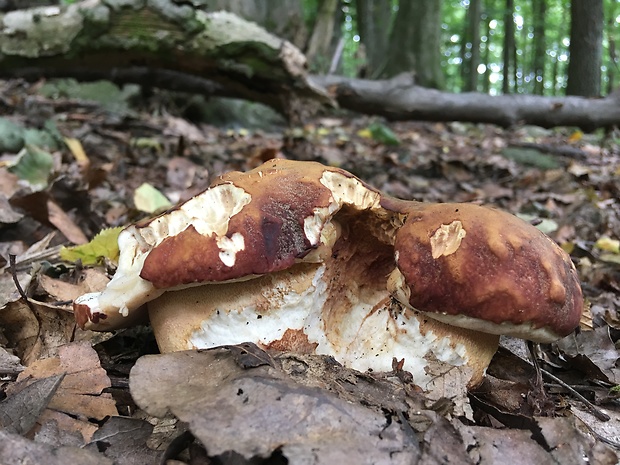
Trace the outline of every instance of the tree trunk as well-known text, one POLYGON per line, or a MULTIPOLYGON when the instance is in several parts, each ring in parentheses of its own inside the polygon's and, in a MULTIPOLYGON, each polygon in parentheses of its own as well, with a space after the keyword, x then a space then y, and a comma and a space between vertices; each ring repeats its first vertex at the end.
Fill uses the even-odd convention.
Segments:
POLYGON ((603 99, 591 99, 579 97, 554 98, 528 95, 510 95, 492 96, 476 92, 455 94, 422 87, 413 84, 413 78, 411 74, 404 73, 389 80, 377 81, 344 78, 336 76, 312 77, 313 82, 328 89, 331 95, 334 95, 341 107, 365 113, 380 115, 392 120, 453 121, 483 122, 507 127, 518 124, 531 124, 543 127, 566 126, 576 126, 588 131, 601 127, 608 127, 620 124, 620 92, 614 93, 603 99))
POLYGON ((485 72, 483 78, 483 92, 487 94, 489 93, 490 89, 491 68, 489 64, 490 62, 490 51, 492 39, 490 24, 491 18, 488 7, 488 0, 485 3, 485 16, 484 20, 486 41, 485 43, 484 56, 485 72))
POLYGON ((443 73, 441 69, 440 43, 441 0, 436 0, 431 2, 424 0, 409 0, 399 2, 399 10, 394 21, 394 25, 390 39, 390 50, 385 75, 392 76, 404 71, 415 71, 417 81, 421 86, 439 88, 443 87, 444 81, 443 73))
POLYGON ((600 96, 601 84, 602 38, 603 28, 603 0, 572 0, 571 4, 570 57, 568 69, 568 76, 567 95, 575 95, 591 97, 596 97, 600 96))
POLYGON ((558 95, 558 88, 559 66, 559 54, 557 54, 554 58, 552 69, 552 80, 553 84, 552 89, 552 94, 553 96, 558 95))
POLYGON ((478 82, 478 68, 480 64, 480 30, 481 8, 481 0, 471 0, 468 9, 468 37, 470 41, 470 50, 467 63, 466 79, 464 83, 464 91, 476 91, 478 82))
POLYGON ((617 15, 616 10, 618 4, 614 2, 608 2, 606 15, 607 21, 607 28, 608 54, 609 64, 607 67, 607 93, 609 94, 613 92, 615 88, 615 81, 616 73, 620 71, 620 61, 617 53, 615 31, 615 24, 617 15))
POLYGON ((379 76, 385 68, 387 61, 388 50, 390 33, 392 26, 394 16, 390 0, 356 0, 356 6, 357 14, 356 18, 360 41, 364 46, 367 60, 364 75, 359 77, 375 78, 379 76))
POLYGON ((310 38, 306 52, 306 56, 310 64, 312 69, 322 73, 329 69, 330 59, 329 52, 331 48, 331 44, 334 30, 334 16, 340 0, 321 0, 318 11, 312 34, 310 38))
POLYGON ((513 15, 514 9, 514 0, 506 0, 506 8, 504 14, 504 33, 503 58, 503 73, 502 92, 506 94, 510 93, 510 86, 515 77, 516 68, 516 64, 514 51, 516 50, 515 41, 515 27, 513 15))
POLYGON ((534 21, 534 43, 533 58, 534 80, 534 94, 539 95, 543 95, 544 91, 544 75, 546 56, 545 26, 546 4, 546 0, 533 0, 532 6, 534 21))

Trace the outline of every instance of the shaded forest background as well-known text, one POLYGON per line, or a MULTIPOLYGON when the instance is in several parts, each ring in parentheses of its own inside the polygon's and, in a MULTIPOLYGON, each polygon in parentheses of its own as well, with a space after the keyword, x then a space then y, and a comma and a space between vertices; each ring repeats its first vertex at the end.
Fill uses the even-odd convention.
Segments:
POLYGON ((618 83, 619 59, 616 45, 620 36, 620 4, 614 0, 462 0, 458 1, 336 0, 272 0, 264 2, 223 1, 208 2, 208 10, 226 9, 262 25, 276 35, 286 38, 305 52, 312 72, 317 74, 334 73, 352 77, 389 78, 403 72, 415 71, 418 84, 454 92, 479 91, 492 94, 523 93, 552 96, 565 95, 597 96, 611 93, 618 83))

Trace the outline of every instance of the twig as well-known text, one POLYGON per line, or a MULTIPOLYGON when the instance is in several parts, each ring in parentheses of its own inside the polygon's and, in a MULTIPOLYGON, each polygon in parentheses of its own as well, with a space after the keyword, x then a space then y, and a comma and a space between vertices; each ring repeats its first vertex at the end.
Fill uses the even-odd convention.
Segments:
POLYGON ((33 305, 28 298, 19 281, 17 276, 16 265, 16 256, 13 254, 9 254, 10 271, 15 285, 20 295, 24 300, 32 312, 35 313, 35 310, 33 305))
POLYGON ((559 378, 544 369, 541 368, 541 372, 546 376, 566 389, 574 396, 584 403, 590 412, 598 419, 602 421, 610 421, 610 416, 603 412, 599 409, 582 395, 581 394, 559 378))
POLYGON ((535 368, 537 375, 537 379, 541 374, 545 376, 563 387, 572 395, 581 401, 596 418, 602 421, 610 421, 610 416, 603 412, 582 395, 576 390, 565 382, 548 371, 539 366, 534 350, 533 343, 528 340, 528 347, 532 360, 523 360, 535 368))

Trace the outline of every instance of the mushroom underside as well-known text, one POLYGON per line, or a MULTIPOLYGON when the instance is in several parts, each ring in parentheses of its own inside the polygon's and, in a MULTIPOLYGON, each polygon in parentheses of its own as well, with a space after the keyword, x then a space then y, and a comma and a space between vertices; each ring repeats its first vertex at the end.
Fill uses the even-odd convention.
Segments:
POLYGON ((387 289, 388 276, 394 269, 394 250, 390 237, 378 232, 378 219, 369 211, 353 211, 345 208, 330 221, 340 224, 341 233, 330 253, 319 263, 299 263, 288 269, 243 282, 208 284, 166 293, 148 303, 150 318, 161 352, 211 347, 253 341, 263 348, 330 355, 344 365, 358 370, 389 371, 393 369, 393 359, 404 360, 404 369, 412 373, 415 382, 423 388, 434 375, 430 367, 436 361, 453 366, 468 366, 471 370, 470 386, 478 383, 497 348, 498 336, 450 326, 404 306, 390 295, 387 289))

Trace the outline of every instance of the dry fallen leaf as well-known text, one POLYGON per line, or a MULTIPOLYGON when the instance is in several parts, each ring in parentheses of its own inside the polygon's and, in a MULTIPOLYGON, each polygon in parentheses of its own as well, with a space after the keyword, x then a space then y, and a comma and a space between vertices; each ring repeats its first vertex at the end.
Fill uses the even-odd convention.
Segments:
POLYGON ((38 379, 64 373, 65 377, 58 390, 49 403, 48 408, 52 410, 47 417, 45 412, 40 419, 40 423, 53 419, 58 422, 60 428, 67 428, 71 434, 77 432, 82 435, 84 441, 88 441, 98 428, 95 423, 91 423, 88 419, 102 420, 108 416, 118 415, 114 401, 110 395, 102 392, 105 388, 112 386, 105 370, 101 368, 97 354, 87 342, 78 342, 65 345, 59 348, 57 357, 38 360, 29 365, 19 376, 17 382, 9 392, 22 388, 38 379))
POLYGON ((65 374, 59 374, 46 378, 40 379, 30 384, 23 389, 13 394, 0 403, 0 427, 8 432, 24 435, 34 426, 44 409, 48 406, 51 399, 56 392, 65 374))
POLYGON ((225 348, 201 352, 181 352, 155 356, 145 356, 138 360, 130 375, 130 388, 135 401, 142 408, 154 416, 163 416, 168 411, 189 424, 189 429, 203 444, 212 457, 233 451, 247 458, 270 457, 277 449, 291 463, 324 464, 357 464, 361 463, 408 464, 415 463, 419 452, 416 438, 411 429, 394 420, 378 409, 370 409, 359 404, 345 401, 327 391, 298 384, 285 374, 267 364, 246 370, 238 366, 230 352, 225 348))
POLYGON ((573 360, 575 365, 580 367, 584 373, 588 373, 591 377, 610 382, 616 384, 620 383, 620 370, 617 366, 619 355, 615 345, 610 336, 609 331, 609 327, 600 327, 590 331, 583 331, 573 337, 567 337, 557 342, 558 347, 563 351, 565 356, 573 360))
POLYGON ((16 301, 7 303, 0 312, 0 325, 4 330, 4 334, 24 365, 29 365, 40 358, 56 355, 58 348, 71 340, 75 326, 75 320, 71 312, 31 300, 30 305, 21 299, 16 301))
MULTIPOLYGON (((21 364, 19 358, 6 350, 0 346, 0 378, 16 378, 17 376, 24 368, 21 364)), ((0 330, 0 335, 2 334, 0 330)))
POLYGON ((60 302, 69 302, 86 293, 98 291, 105 287, 109 280, 105 273, 99 268, 91 268, 81 271, 79 282, 75 284, 50 277, 46 275, 41 275, 37 278, 40 289, 46 293, 53 301, 60 302))
POLYGON ((100 451, 107 457, 114 460, 116 465, 147 465, 158 463, 161 452, 155 451, 150 449, 145 445, 153 430, 153 426, 144 420, 124 417, 112 417, 92 436, 92 441, 84 447, 87 450, 100 451))
POLYGON ((27 439, 21 436, 0 430, 0 463, 5 464, 27 464, 64 465, 68 464, 83 465, 114 465, 112 461, 101 455, 75 447, 70 447, 38 443, 27 439))

